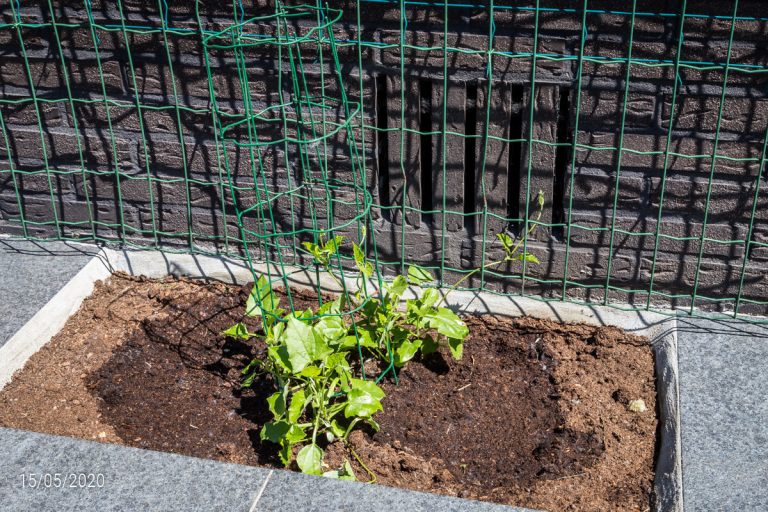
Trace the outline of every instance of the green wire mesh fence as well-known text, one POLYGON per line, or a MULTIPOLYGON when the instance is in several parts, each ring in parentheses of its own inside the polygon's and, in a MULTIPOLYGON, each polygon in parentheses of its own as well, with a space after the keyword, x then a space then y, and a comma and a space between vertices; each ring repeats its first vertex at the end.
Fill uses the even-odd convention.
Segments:
POLYGON ((332 28, 340 13, 320 7, 278 5, 276 14, 247 19, 204 37, 203 44, 206 57, 217 50, 234 54, 244 107, 242 112, 232 113, 218 107, 214 90, 211 95, 224 164, 246 259, 281 263, 302 261, 299 255, 301 240, 322 243, 342 233, 361 234, 370 215, 372 200, 365 182, 364 167, 355 138, 354 127, 360 123, 361 105, 347 100, 332 28), (261 69, 248 69, 245 56, 249 50, 263 51, 277 58, 275 103, 251 93, 252 74, 263 74, 261 69), (330 70, 321 69, 317 80, 309 80, 303 67, 307 55, 330 64, 330 70), (239 159, 250 174, 248 186, 233 186, 237 179, 235 167, 239 159), (344 166, 330 168, 334 152, 342 154, 344 166))
MULTIPOLYGON (((495 236, 502 231, 518 237, 534 224, 540 228, 522 243, 541 263, 522 261, 482 270, 462 283, 471 289, 640 309, 672 306, 690 312, 713 309, 730 314, 765 314, 768 305, 765 170, 768 135, 768 22, 757 1, 563 0, 464 2, 369 0, 322 3, 234 2, 47 1, 31 4, 13 0, 3 8, 0 31, 3 65, 0 71, 0 231, 31 239, 87 240, 198 253, 221 253, 242 259, 316 269, 300 243, 341 236, 364 244, 380 275, 400 273, 412 262, 433 270, 440 285, 450 285, 504 253, 495 236), (540 189, 546 200, 540 216, 536 200, 540 189)), ((347 250, 334 263, 341 269, 353 266, 347 250)))

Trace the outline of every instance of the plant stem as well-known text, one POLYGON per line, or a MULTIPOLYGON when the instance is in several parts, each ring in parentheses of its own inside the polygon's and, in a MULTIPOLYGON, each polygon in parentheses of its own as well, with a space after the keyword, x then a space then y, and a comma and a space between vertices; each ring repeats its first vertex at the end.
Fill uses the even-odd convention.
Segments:
POLYGON ((316 389, 314 385, 312 385, 312 389, 315 400, 315 405, 316 411, 314 422, 313 432, 312 437, 312 445, 317 445, 316 440, 319 427, 320 420, 322 415, 322 399, 316 389))
POLYGON ((339 277, 335 275, 332 270, 329 266, 325 267, 327 273, 332 277, 337 284, 338 284, 342 291, 346 289, 345 285, 342 282, 339 277))
MULTIPOLYGON (((445 303, 449 294, 456 290, 460 285, 462 283, 481 270, 497 266, 507 261, 512 261, 512 256, 518 251, 520 247, 525 241, 529 237, 536 231, 538 224, 534 223, 528 229, 524 236, 520 238, 502 260, 494 261, 474 269, 465 275, 450 287, 437 305, 437 307, 445 303)), ((540 206, 535 220, 539 221, 541 217, 543 208, 540 206)), ((538 195, 542 195, 540 191, 538 195)))
POLYGON ((345 445, 346 445, 350 452, 361 466, 369 475, 370 479, 367 483, 371 484, 376 483, 377 479, 376 475, 368 468, 356 452, 352 446, 348 441, 344 440, 345 445))
POLYGON ((477 267, 465 275, 450 287, 437 304, 436 307, 438 307, 445 303, 449 294, 458 289, 459 286, 470 277, 484 269, 490 268, 494 266, 498 266, 508 260, 505 257, 504 259, 496 261, 491 262, 481 267, 477 267))

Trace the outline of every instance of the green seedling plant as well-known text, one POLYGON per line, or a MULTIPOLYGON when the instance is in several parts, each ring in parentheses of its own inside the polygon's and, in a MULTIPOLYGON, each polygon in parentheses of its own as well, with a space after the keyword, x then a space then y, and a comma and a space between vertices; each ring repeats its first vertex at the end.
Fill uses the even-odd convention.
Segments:
MULTIPOLYGON (((355 326, 357 336, 353 339, 364 351, 371 353, 389 365, 388 369, 403 366, 418 354, 427 355, 434 352, 442 345, 447 346, 455 359, 460 359, 463 352, 463 344, 470 332, 465 324, 452 310, 440 306, 440 293, 434 288, 424 288, 421 298, 406 299, 404 310, 399 307, 403 296, 409 285, 421 286, 434 281, 434 276, 426 269, 413 265, 408 267, 406 275, 397 276, 392 282, 385 284, 378 296, 367 294, 363 281, 373 275, 373 265, 365 257, 364 252, 357 243, 352 244, 357 274, 353 276, 358 289, 349 297, 354 306, 360 306, 360 317, 355 326)), ((330 262, 341 247, 343 237, 337 236, 330 241, 319 245, 309 242, 304 243, 305 248, 315 258, 315 263, 321 266, 342 286, 341 280, 334 274, 330 262)))
POLYGON ((538 227, 543 210, 545 200, 543 191, 539 189, 536 199, 538 209, 534 220, 518 240, 516 242, 507 232, 500 232, 496 236, 501 244, 504 251, 504 257, 498 260, 492 261, 474 269, 466 274, 454 284, 444 296, 445 299, 451 292, 455 290, 464 282, 476 274, 486 269, 496 268, 506 262, 529 262, 537 265, 541 263, 534 254, 524 249, 526 245, 526 241, 534 234, 538 227))
POLYGON ((539 190, 537 218, 517 242, 505 232, 496 235, 504 250, 504 257, 472 270, 450 288, 443 296, 434 288, 423 288, 420 297, 401 300, 409 285, 421 287, 435 281, 430 271, 418 266, 409 266, 406 273, 383 285, 377 293, 369 293, 367 283, 374 273, 374 267, 358 244, 352 242, 352 254, 357 271, 351 276, 338 277, 331 266, 343 245, 342 236, 302 244, 317 266, 323 269, 346 291, 343 277, 353 277, 356 289, 320 306, 316 311, 286 312, 265 275, 258 278, 246 302, 246 316, 262 318, 261 332, 250 332, 244 322, 239 322, 222 333, 240 340, 262 339, 266 346, 266 355, 261 359, 254 359, 243 371, 243 387, 249 387, 259 375, 270 375, 276 391, 266 400, 273 419, 264 425, 260 435, 262 440, 278 444, 280 460, 288 467, 294 460, 302 472, 342 479, 356 479, 348 460, 339 469, 325 470, 322 442, 343 441, 374 482, 374 475, 357 455, 347 441, 354 428, 364 425, 378 431, 374 415, 383 410, 384 391, 378 384, 389 371, 397 382, 397 370, 419 355, 426 356, 445 346, 456 360, 461 359, 469 329, 457 314, 443 305, 448 295, 475 273, 512 261, 540 263, 533 254, 525 250, 525 240, 535 232, 545 203, 543 193, 539 190), (378 359, 386 368, 375 381, 365 378, 365 360, 378 359), (352 365, 353 356, 363 356, 357 365, 352 365))
POLYGON ((224 335, 243 340, 261 337, 266 345, 266 356, 262 359, 255 359, 242 371, 245 377, 242 387, 250 387, 257 376, 266 373, 272 377, 277 391, 266 400, 274 419, 264 425, 260 434, 262 441, 269 441, 280 445, 279 456, 286 467, 294 458, 302 472, 344 479, 355 479, 354 472, 347 461, 339 470, 323 471, 324 452, 317 441, 324 436, 329 443, 337 439, 346 441, 352 429, 362 421, 377 430, 378 426, 371 417, 382 408, 381 402, 385 392, 373 381, 355 378, 350 363, 350 353, 356 346, 347 339, 348 327, 337 314, 341 311, 342 298, 326 303, 314 313, 310 310, 285 314, 268 280, 263 275, 256 283, 246 305, 246 315, 262 317, 262 333, 249 332, 243 321, 224 331, 224 335))

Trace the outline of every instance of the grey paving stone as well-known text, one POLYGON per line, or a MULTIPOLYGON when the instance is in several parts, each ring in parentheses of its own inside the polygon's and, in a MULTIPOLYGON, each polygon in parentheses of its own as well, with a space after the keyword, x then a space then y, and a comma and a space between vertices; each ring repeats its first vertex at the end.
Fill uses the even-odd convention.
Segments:
POLYGON ((283 471, 229 464, 163 453, 11 429, 0 428, 0 452, 3 456, 0 466, 0 508, 4 511, 114 511, 131 510, 154 511, 290 511, 323 512, 327 511, 350 512, 378 510, 420 512, 524 512, 528 510, 403 490, 383 486, 340 481, 283 471), (83 488, 76 486, 29 488, 30 475, 43 480, 45 474, 65 476, 80 473, 103 475, 103 487, 83 488), (21 481, 24 474, 27 486, 21 481))
POLYGON ((268 474, 268 470, 124 447, 15 430, 0 428, 0 509, 7 512, 24 511, 93 511, 98 512, 121 511, 249 511, 268 474), (103 487, 22 488, 21 474, 64 474, 104 474, 103 487))
POLYGON ((47 242, 13 241, 0 237, 0 347, 8 340, 78 272, 92 257, 98 251, 98 247, 61 242, 47 242))
POLYGON ((380 485, 372 485, 355 482, 340 481, 319 477, 315 477, 284 471, 275 471, 271 476, 262 495, 256 503, 254 512, 319 511, 350 512, 391 512, 395 511, 422 512, 524 512, 525 509, 423 493, 407 491, 380 485))
POLYGON ((682 317, 679 321, 678 341, 680 380, 681 423, 684 509, 688 511, 768 511, 768 399, 768 327, 738 322, 693 320, 682 317))

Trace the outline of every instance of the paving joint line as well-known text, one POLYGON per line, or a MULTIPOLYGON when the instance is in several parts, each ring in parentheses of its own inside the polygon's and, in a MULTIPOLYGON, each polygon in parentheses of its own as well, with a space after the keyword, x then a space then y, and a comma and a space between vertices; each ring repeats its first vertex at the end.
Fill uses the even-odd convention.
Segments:
POLYGON ((259 501, 261 498, 272 475, 275 472, 273 468, 268 474, 265 479, 261 486, 260 490, 259 490, 251 507, 248 512, 255 512, 259 501))

